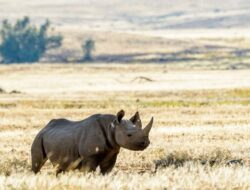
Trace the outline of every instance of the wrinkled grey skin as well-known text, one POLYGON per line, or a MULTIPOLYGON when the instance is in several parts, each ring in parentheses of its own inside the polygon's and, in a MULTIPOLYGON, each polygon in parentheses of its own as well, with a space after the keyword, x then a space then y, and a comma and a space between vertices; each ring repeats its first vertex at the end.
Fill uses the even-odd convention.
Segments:
POLYGON ((138 111, 130 120, 124 120, 122 119, 125 113, 122 109, 117 115, 105 114, 99 114, 93 115, 81 121, 74 122, 64 119, 53 119, 39 132, 35 138, 31 148, 32 166, 33 173, 39 172, 44 163, 49 159, 55 167, 57 165, 57 174, 64 171, 78 169, 82 171, 95 171, 98 166, 100 166, 101 173, 105 174, 111 171, 115 164, 119 151, 121 147, 131 150, 139 151, 147 148, 150 142, 148 136, 153 123, 153 117, 147 126, 143 129, 138 111))

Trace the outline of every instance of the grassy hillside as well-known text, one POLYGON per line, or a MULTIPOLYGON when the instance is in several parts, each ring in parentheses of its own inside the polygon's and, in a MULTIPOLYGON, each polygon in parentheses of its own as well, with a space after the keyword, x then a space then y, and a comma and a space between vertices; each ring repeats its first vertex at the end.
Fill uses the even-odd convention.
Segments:
POLYGON ((215 32, 209 34, 205 33, 201 33, 196 37, 189 32, 183 35, 178 36, 179 32, 176 32, 177 36, 173 38, 174 32, 171 32, 169 36, 165 36, 165 33, 146 33, 110 32, 86 30, 73 27, 60 27, 53 31, 54 34, 61 33, 64 37, 63 46, 57 50, 49 51, 41 61, 45 63, 56 62, 76 63, 83 55, 81 46, 86 39, 91 38, 95 41, 95 50, 93 53, 93 63, 127 63, 150 64, 154 63, 163 64, 168 68, 177 69, 231 69, 249 69, 250 51, 250 38, 246 36, 239 36, 228 33, 224 36, 222 31, 215 32))
POLYGON ((57 50, 48 52, 41 62, 77 62, 82 56, 81 46, 84 40, 91 38, 96 42, 96 48, 94 60, 95 63, 166 63, 172 68, 219 69, 244 69, 249 68, 249 52, 250 46, 249 19, 250 7, 247 0, 239 0, 235 1, 231 0, 226 3, 214 0, 210 1, 193 0, 183 1, 174 1, 166 0, 152 3, 150 0, 134 1, 130 0, 126 1, 119 0, 89 1, 74 0, 69 2, 64 0, 50 1, 40 1, 36 0, 28 1, 13 0, 7 1, 0 0, 0 20, 6 19, 13 21, 24 16, 30 16, 33 22, 37 24, 44 22, 45 19, 50 19, 54 28, 53 33, 61 33, 64 37, 63 47, 57 50))

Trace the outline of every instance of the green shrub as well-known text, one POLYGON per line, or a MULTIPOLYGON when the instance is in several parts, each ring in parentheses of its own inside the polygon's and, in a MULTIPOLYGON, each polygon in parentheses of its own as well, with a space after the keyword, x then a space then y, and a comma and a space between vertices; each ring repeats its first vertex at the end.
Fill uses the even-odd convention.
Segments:
POLYGON ((84 43, 83 42, 82 49, 84 53, 83 59, 81 60, 85 61, 89 61, 93 60, 92 53, 94 49, 95 51, 95 41, 91 39, 87 39, 84 43))
POLYGON ((50 24, 48 20, 43 24, 38 27, 31 24, 29 17, 25 17, 22 19, 18 20, 14 25, 10 24, 8 20, 3 20, 2 27, 0 31, 1 42, 0 47, 0 52, 2 59, 4 63, 14 63, 31 62, 35 62, 39 60, 44 54, 48 49, 56 48, 61 46, 62 38, 60 35, 48 36, 48 31, 50 24))

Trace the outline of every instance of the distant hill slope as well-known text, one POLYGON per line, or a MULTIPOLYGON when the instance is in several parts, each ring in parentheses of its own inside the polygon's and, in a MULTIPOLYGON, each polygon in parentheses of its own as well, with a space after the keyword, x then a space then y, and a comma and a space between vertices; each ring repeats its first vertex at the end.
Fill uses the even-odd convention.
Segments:
POLYGON ((31 16, 38 22, 47 18, 51 19, 55 25, 69 25, 82 26, 91 29, 131 30, 139 30, 144 29, 153 30, 176 29, 183 29, 200 28, 204 29, 211 28, 246 28, 250 27, 250 0, 229 0, 225 1, 215 0, 174 0, 161 0, 157 1, 147 0, 72 0, 42 0, 44 1, 36 0, 0 0, 0 18, 15 19, 25 15, 31 16))

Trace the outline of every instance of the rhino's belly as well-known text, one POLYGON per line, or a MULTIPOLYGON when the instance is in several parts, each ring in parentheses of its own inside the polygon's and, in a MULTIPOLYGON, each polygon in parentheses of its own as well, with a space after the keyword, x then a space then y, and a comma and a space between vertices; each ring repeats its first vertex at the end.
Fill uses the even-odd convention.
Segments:
POLYGON ((57 132, 58 133, 53 132, 55 133, 46 133, 48 134, 44 135, 43 140, 44 149, 48 159, 54 164, 52 165, 60 165, 69 163, 74 162, 79 158, 78 148, 77 144, 72 136, 73 135, 64 134, 57 132))
POLYGON ((68 149, 64 148, 66 149, 61 150, 63 149, 51 151, 50 152, 48 155, 48 158, 54 166, 59 166, 64 168, 68 170, 70 169, 74 169, 78 167, 78 166, 81 161, 81 159, 78 153, 78 152, 71 148, 72 149, 68 149))

